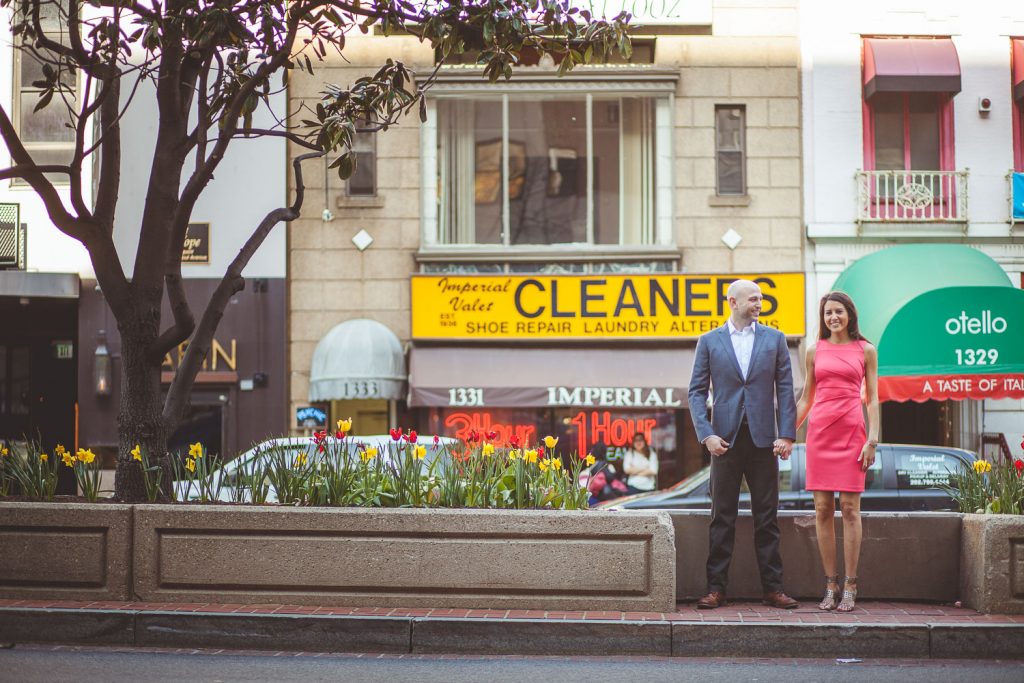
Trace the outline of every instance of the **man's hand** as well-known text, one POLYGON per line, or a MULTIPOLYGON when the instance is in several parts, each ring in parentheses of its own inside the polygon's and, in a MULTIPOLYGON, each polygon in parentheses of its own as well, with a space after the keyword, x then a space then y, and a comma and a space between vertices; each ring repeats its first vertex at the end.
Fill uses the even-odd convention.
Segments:
POLYGON ((792 452, 794 443, 793 439, 783 438, 777 438, 773 444, 774 453, 779 456, 783 460, 788 460, 792 452))
POLYGON ((723 455, 728 450, 730 443, 717 436, 713 435, 704 440, 705 446, 712 455, 717 456, 723 455))

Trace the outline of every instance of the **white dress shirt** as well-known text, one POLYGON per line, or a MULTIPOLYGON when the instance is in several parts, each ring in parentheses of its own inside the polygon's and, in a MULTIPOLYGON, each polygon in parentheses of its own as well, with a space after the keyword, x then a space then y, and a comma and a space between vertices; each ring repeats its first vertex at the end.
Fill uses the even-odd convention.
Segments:
POLYGON ((741 329, 736 329, 731 318, 727 322, 729 330, 731 342, 739 364, 743 378, 746 380, 748 373, 754 342, 756 321, 752 321, 749 325, 741 329))

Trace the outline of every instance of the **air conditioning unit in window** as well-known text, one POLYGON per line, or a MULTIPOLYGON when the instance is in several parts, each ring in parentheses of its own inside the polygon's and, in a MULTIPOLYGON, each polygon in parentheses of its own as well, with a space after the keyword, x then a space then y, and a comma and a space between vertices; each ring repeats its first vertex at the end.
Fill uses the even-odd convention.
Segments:
POLYGON ((26 227, 20 222, 20 205, 16 203, 0 203, 0 268, 17 269, 25 270, 26 250, 26 227))

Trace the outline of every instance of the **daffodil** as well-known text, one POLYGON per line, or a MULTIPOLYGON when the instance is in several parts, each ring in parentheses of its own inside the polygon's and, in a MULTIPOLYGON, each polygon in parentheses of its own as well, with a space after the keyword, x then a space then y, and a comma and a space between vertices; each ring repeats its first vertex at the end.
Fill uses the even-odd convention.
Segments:
POLYGON ((361 458, 364 463, 368 462, 374 458, 378 455, 378 449, 373 447, 369 447, 361 452, 361 458))
POLYGON ((87 464, 91 464, 95 458, 95 454, 91 450, 79 448, 76 455, 77 459, 81 462, 87 464))
POLYGON ((307 462, 308 458, 307 454, 299 452, 296 457, 293 466, 294 468, 298 468, 304 466, 307 462))
POLYGON ((39 458, 41 462, 48 462, 49 457, 46 453, 42 452, 39 454, 39 458))
POLYGON ((65 466, 69 467, 73 467, 75 460, 74 456, 60 446, 54 451, 60 456, 62 461, 65 466))
POLYGON ((8 457, 9 452, 8 448, 4 447, 0 449, 0 456, 4 457, 8 457))
POLYGON ((596 461, 596 457, 591 454, 587 454, 585 461, 586 465, 589 466, 593 465, 596 461))
POLYGON ((485 443, 482 447, 482 455, 486 457, 493 455, 495 449, 492 443, 485 443))
POLYGON ((142 462, 141 446, 137 444, 130 452, 134 460, 142 462))
POLYGON ((546 457, 545 459, 541 459, 538 463, 538 467, 542 472, 546 472, 549 468, 549 461, 546 457))
POLYGON ((978 460, 973 463, 973 467, 976 473, 985 473, 990 472, 992 468, 990 462, 983 460, 978 460))
POLYGON ((192 458, 187 458, 185 462, 185 468, 190 472, 195 472, 196 465, 196 461, 192 458))
POLYGON ((530 463, 536 463, 538 459, 538 452, 534 449, 530 449, 525 451, 524 455, 524 459, 530 463))
POLYGON ((509 460, 516 460, 522 456, 521 450, 517 449, 511 449, 508 453, 509 460))
POLYGON ((189 448, 189 456, 193 458, 199 458, 203 457, 203 448, 201 442, 197 442, 190 445, 189 448))
POLYGON ((558 442, 558 437, 547 436, 543 439, 545 446, 549 449, 553 449, 558 442))
POLYGON ((352 422, 352 417, 343 420, 339 419, 337 422, 337 429, 342 432, 347 433, 351 430, 352 422))
POLYGON ((414 451, 414 457, 418 460, 424 460, 426 452, 426 448, 421 445, 416 445, 414 451))
POLYGON ((560 470, 562 466, 561 460, 556 458, 551 458, 550 463, 551 467, 556 471, 560 470))

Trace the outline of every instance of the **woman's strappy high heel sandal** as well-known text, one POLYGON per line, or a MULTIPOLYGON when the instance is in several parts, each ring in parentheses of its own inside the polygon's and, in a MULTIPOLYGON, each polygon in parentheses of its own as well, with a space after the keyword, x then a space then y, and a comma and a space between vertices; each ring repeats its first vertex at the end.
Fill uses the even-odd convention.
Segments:
POLYGON ((836 609, 840 612, 850 612, 854 610, 857 596, 857 577, 852 577, 846 576, 844 582, 844 589, 842 593, 842 598, 836 609))
POLYGON ((818 604, 818 609, 827 611, 836 610, 838 603, 838 575, 833 576, 826 576, 826 590, 823 600, 818 604))

